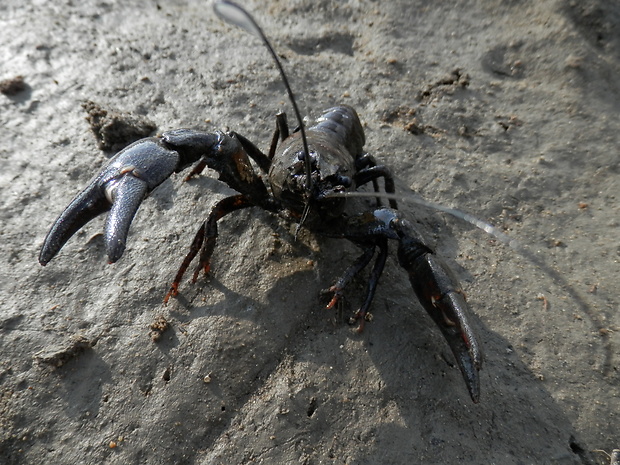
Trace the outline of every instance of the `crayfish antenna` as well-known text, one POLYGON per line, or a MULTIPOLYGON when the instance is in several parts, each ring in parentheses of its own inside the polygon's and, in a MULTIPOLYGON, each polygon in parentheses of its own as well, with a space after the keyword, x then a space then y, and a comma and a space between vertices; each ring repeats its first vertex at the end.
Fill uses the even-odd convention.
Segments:
POLYGON ((454 208, 448 207, 438 203, 426 200, 419 196, 413 195, 405 195, 377 192, 336 192, 325 195, 328 197, 365 197, 374 198, 378 197, 397 200, 404 203, 408 202, 417 204, 430 209, 448 214, 460 220, 468 223, 480 229, 521 254, 529 258, 527 250, 515 239, 500 231, 497 227, 470 214, 454 208))
POLYGON ((308 193, 308 199, 300 222, 297 228, 297 233, 304 221, 310 208, 310 195, 313 187, 311 174, 312 170, 304 123, 299 110, 293 93, 286 74, 280 61, 274 49, 263 31, 252 16, 241 6, 233 2, 226 0, 219 0, 214 3, 213 7, 217 16, 230 24, 234 25, 259 38, 260 38, 269 51, 277 66, 291 102, 297 119, 301 135, 304 151, 304 162, 306 174, 306 189, 308 193))

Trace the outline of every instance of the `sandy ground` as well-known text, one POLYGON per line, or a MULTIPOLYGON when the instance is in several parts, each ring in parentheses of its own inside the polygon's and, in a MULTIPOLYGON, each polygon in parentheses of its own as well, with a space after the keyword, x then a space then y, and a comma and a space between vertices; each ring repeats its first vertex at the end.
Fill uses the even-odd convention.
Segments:
POLYGON ((313 115, 338 102, 356 107, 366 127, 367 150, 395 171, 399 192, 418 192, 430 200, 461 209, 493 223, 528 247, 536 264, 464 222, 405 203, 400 209, 419 221, 464 284, 485 355, 480 405, 472 404, 447 345, 419 304, 392 253, 373 305, 373 320, 359 336, 344 321, 359 303, 365 280, 352 282, 342 315, 325 310, 320 295, 358 254, 354 246, 304 233, 296 242, 286 221, 253 208, 224 219, 212 275, 193 286, 184 282, 181 297, 165 307, 161 300, 197 227, 215 201, 230 193, 210 172, 186 184, 176 175, 145 201, 131 229, 127 252, 116 265, 106 265, 100 218, 81 230, 45 269, 36 262, 43 239, 54 219, 112 153, 99 150, 83 102, 149 119, 161 131, 178 127, 235 129, 267 149, 278 109, 291 110, 274 66, 257 40, 220 22, 204 1, 3 1, 0 5, 0 80, 23 76, 24 90, 0 96, 2 170, 0 316, 0 462, 4 464, 138 464, 284 463, 325 464, 421 463, 574 464, 610 463, 602 452, 620 446, 619 301, 619 211, 620 5, 606 1, 352 1, 308 0, 246 2, 282 54, 303 113, 313 115), (150 325, 162 327, 170 326, 155 343, 150 325))

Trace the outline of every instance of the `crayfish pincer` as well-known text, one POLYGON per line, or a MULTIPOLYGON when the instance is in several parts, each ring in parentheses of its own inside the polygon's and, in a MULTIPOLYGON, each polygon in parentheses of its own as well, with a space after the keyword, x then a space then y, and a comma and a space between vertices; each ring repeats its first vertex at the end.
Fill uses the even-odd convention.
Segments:
MULTIPOLYGON (((375 258, 362 305, 353 317, 362 329, 388 256, 388 241, 397 241, 399 262, 408 274, 417 298, 438 326, 455 356, 473 401, 479 401, 479 372, 482 362, 480 348, 469 320, 465 296, 451 271, 433 252, 409 221, 404 218, 392 196, 388 208, 379 203, 368 211, 354 211, 344 194, 372 182, 377 197, 381 196, 378 183, 381 179, 386 194, 394 194, 394 182, 389 170, 364 151, 365 136, 357 112, 349 106, 341 105, 327 109, 310 128, 305 128, 276 54, 272 53, 281 72, 299 123, 299 131, 290 132, 284 114, 276 116, 276 130, 267 155, 238 132, 205 132, 189 129, 166 131, 160 136, 141 140, 120 151, 68 206, 52 226, 44 242, 38 260, 45 266, 60 250, 73 234, 96 216, 109 211, 105 226, 105 242, 110 263, 116 262, 123 254, 130 225, 142 201, 169 176, 194 165, 190 175, 199 174, 206 166, 216 171, 221 182, 238 192, 215 203, 206 220, 200 226, 164 300, 178 295, 180 282, 192 261, 199 255, 194 282, 202 271, 208 272, 218 236, 218 221, 237 210, 256 207, 298 220, 298 225, 323 236, 347 239, 360 247, 362 253, 329 290, 334 294, 328 307, 333 306, 342 295, 346 285, 375 258)), ((232 2, 220 1, 215 6, 217 15, 259 36, 273 53, 271 46, 251 16, 232 2)))

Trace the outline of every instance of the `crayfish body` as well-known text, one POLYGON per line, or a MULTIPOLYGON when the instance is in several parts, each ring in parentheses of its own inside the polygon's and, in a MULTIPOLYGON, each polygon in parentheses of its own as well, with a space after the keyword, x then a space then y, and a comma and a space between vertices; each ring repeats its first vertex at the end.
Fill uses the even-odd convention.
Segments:
POLYGON ((363 250, 363 254, 330 289, 334 296, 328 307, 334 306, 350 280, 370 263, 377 249, 378 253, 368 284, 365 301, 355 315, 362 329, 388 255, 388 238, 399 242, 399 262, 407 272, 419 300, 439 327, 454 353, 474 402, 479 400, 479 371, 482 361, 479 345, 469 322, 467 304, 455 278, 397 209, 396 202, 392 200, 390 208, 378 206, 373 210, 353 215, 344 214, 346 197, 328 197, 330 193, 345 192, 383 177, 388 194, 394 191, 393 179, 385 166, 377 165, 373 157, 363 152, 364 134, 356 111, 347 105, 328 109, 307 132, 313 189, 308 193, 303 165, 304 152, 297 132, 290 136, 283 126, 284 117, 280 116, 275 139, 281 147, 271 147, 272 159, 244 137, 234 132, 207 133, 186 129, 165 132, 159 137, 143 139, 120 151, 69 205, 53 225, 44 242, 39 259, 42 265, 47 264, 73 234, 94 217, 109 210, 104 235, 110 264, 120 259, 124 251, 129 227, 142 201, 162 182, 174 173, 196 164, 190 175, 198 174, 207 166, 217 171, 221 180, 239 193, 218 201, 199 229, 165 299, 176 296, 183 276, 194 258, 200 253, 199 264, 194 274, 195 281, 201 270, 208 272, 218 233, 218 220, 239 209, 258 207, 276 213, 288 213, 294 218, 301 218, 306 204, 310 207, 303 226, 322 235, 349 239, 363 250), (251 159, 268 174, 268 186, 254 169, 251 159))
MULTIPOLYGON (((394 182, 389 170, 364 151, 365 136, 358 115, 352 107, 341 105, 326 110, 313 126, 307 129, 307 142, 303 130, 290 134, 284 113, 277 115, 276 128, 269 152, 265 154, 246 138, 235 132, 205 132, 188 129, 178 129, 135 142, 114 156, 82 192, 76 196, 51 227, 40 252, 39 261, 44 266, 56 255, 73 234, 95 217, 108 211, 104 235, 109 262, 116 262, 123 254, 130 225, 142 201, 159 185, 173 174, 194 165, 188 177, 199 174, 207 166, 219 173, 219 179, 238 193, 217 201, 206 220, 201 224, 164 300, 178 295, 180 282, 190 265, 199 254, 198 265, 192 278, 195 282, 201 271, 208 273, 218 234, 218 221, 227 215, 245 208, 257 207, 295 219, 302 226, 318 234, 349 240, 361 248, 362 254, 329 289, 333 296, 327 308, 333 307, 342 296, 346 285, 377 256, 371 271, 363 302, 353 318, 362 330, 388 255, 388 240, 397 240, 399 263, 406 271, 418 299, 440 329, 455 356, 473 401, 478 403, 480 392, 479 373, 482 363, 481 351, 468 316, 469 311, 464 294, 449 268, 438 258, 409 221, 402 216, 395 200, 391 199, 389 208, 379 205, 365 212, 351 214, 345 211, 347 198, 333 195, 352 191, 370 182, 378 192, 380 178, 388 195, 394 193, 394 182), (262 176, 256 173, 255 165, 263 172, 262 176)), ((219 2, 228 7, 239 8, 230 2, 219 2)))

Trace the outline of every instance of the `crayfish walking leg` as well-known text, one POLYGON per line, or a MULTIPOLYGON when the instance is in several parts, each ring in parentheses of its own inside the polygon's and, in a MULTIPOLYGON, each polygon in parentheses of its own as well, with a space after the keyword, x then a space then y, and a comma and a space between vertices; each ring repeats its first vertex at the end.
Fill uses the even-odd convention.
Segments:
POLYGON ((164 298, 164 303, 168 303, 169 298, 178 296, 180 283, 187 269, 196 256, 200 251, 200 261, 193 275, 192 282, 196 282, 200 272, 203 271, 207 275, 210 270, 210 262, 215 246, 218 233, 217 222, 225 215, 241 209, 256 206, 246 196, 239 194, 221 199, 213 208, 207 220, 199 228, 191 245, 188 253, 184 259, 172 283, 169 291, 164 298))

